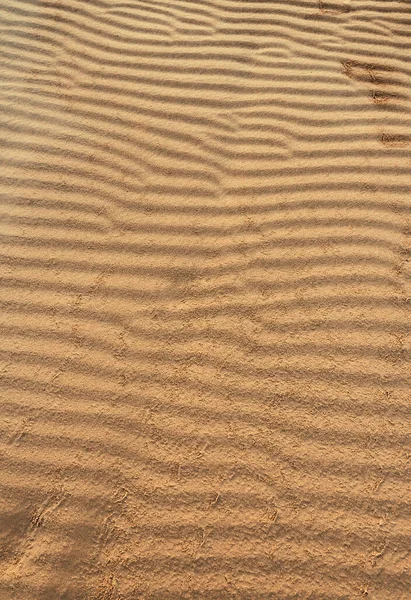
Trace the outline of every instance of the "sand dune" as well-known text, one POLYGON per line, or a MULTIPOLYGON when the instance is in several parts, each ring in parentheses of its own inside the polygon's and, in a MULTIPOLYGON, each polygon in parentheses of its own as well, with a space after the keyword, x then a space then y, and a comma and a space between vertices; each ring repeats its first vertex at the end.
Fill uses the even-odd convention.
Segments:
POLYGON ((398 0, 271 1, 237 0, 65 0, 5 0, 0 5, 1 106, 1 413, 0 596, 3 600, 267 599, 411 599, 410 544, 411 158, 410 3, 398 0))

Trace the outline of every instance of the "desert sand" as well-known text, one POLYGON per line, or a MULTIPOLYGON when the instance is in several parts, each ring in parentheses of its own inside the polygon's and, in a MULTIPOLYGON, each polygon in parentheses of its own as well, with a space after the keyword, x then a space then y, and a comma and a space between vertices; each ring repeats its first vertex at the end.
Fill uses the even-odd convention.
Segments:
POLYGON ((0 500, 0 600, 259 600, 402 600, 411 598, 411 358, 411 4, 404 0, 125 0, 2 0, 0 8, 1 201, 0 500))

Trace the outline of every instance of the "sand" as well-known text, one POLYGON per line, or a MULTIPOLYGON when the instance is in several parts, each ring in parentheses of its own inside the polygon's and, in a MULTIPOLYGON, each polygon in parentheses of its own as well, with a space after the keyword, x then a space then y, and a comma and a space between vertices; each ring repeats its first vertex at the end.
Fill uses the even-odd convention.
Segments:
POLYGON ((0 494, 0 600, 166 600, 193 599, 337 600, 348 599, 396 600, 411 599, 410 387, 411 315, 411 4, 400 0, 127 0, 2 0, 0 8, 1 205, 0 494))

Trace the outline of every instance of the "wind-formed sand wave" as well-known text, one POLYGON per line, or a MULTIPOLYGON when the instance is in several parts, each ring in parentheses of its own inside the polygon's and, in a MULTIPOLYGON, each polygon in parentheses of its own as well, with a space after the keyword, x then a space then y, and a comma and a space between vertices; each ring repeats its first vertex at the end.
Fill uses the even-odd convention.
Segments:
POLYGON ((411 586, 407 565, 410 543, 410 311, 411 199, 410 6, 402 0, 367 1, 133 0, 5 1, 0 5, 1 215, 1 342, 0 346, 1 422, 0 597, 5 600, 267 599, 406 599, 411 586))

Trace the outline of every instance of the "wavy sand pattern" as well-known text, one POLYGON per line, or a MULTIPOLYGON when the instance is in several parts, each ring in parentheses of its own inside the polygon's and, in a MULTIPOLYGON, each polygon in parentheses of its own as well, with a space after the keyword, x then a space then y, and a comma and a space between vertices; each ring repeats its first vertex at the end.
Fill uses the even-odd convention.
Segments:
POLYGON ((265 599, 349 599, 398 600, 411 598, 410 392, 411 254, 411 5, 405 0, 259 0, 3 0, 0 9, 1 51, 1 389, 0 597, 4 600, 265 599))

